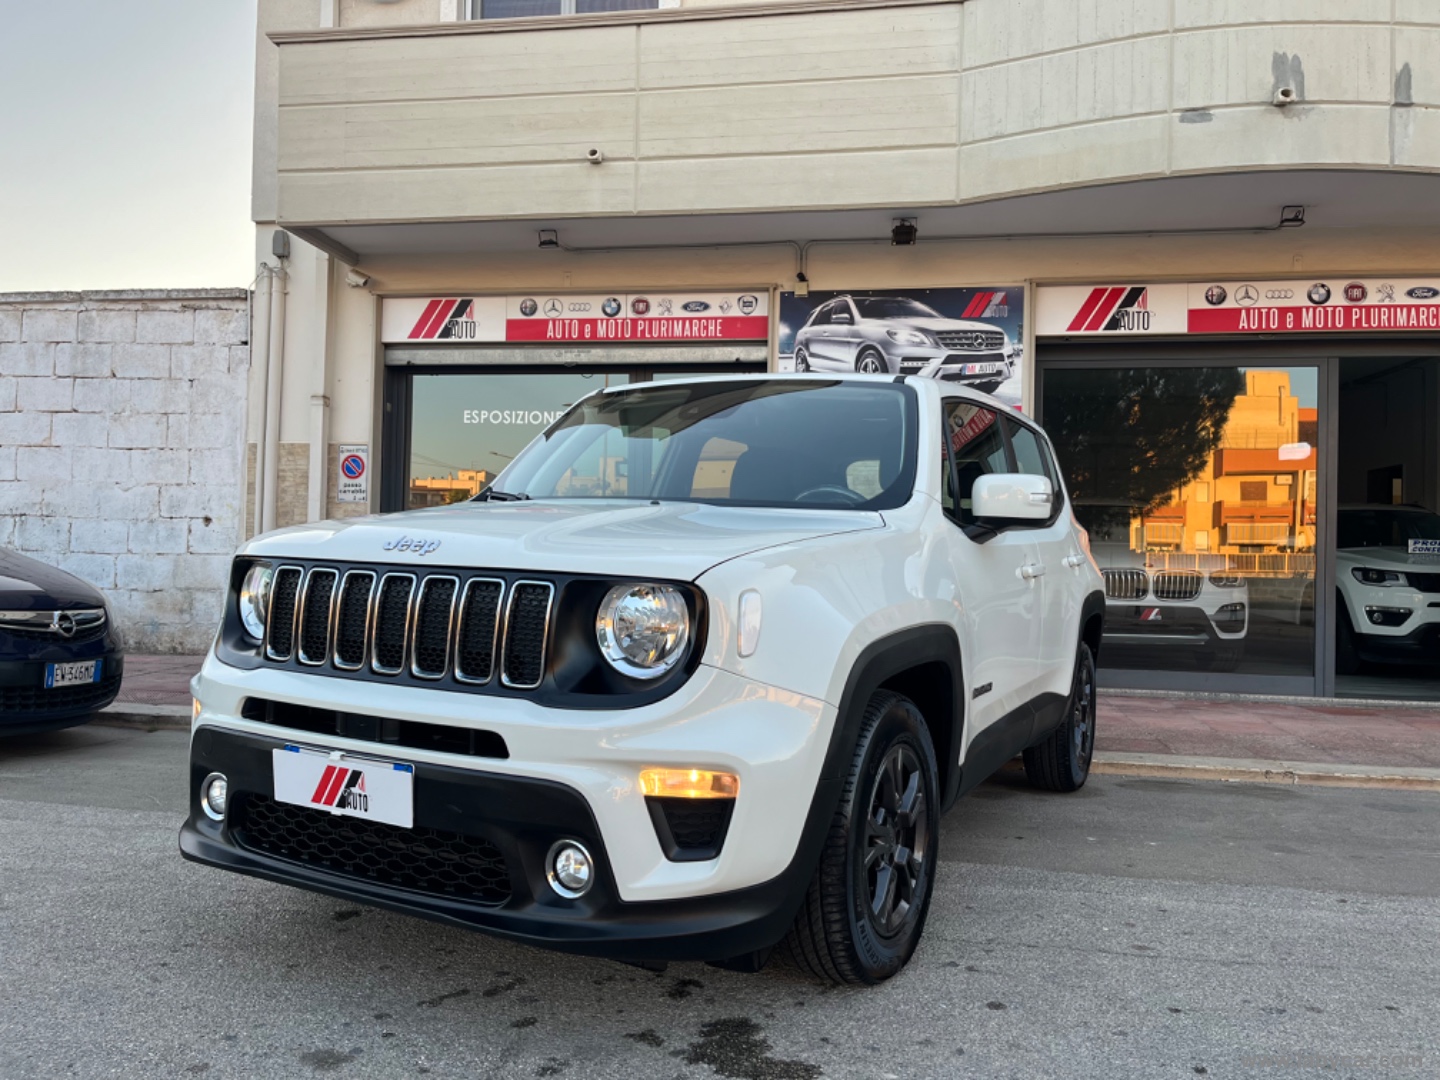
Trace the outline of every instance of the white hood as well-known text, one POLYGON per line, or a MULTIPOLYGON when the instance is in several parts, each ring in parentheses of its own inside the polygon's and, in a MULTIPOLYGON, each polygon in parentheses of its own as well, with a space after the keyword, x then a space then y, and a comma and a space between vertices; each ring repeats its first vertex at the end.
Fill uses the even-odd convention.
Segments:
POLYGON ((1440 556, 1427 554, 1410 554, 1406 548, 1387 546, 1369 546, 1356 548, 1341 548, 1336 550, 1337 559, 1353 566, 1365 566, 1379 568, 1408 569, 1433 573, 1440 572, 1440 556))
POLYGON ((884 521, 877 512, 726 507, 697 503, 567 499, 514 502, 465 503, 410 512, 317 523, 275 531, 253 539, 240 550, 242 555, 410 566, 438 566, 693 580, 718 563, 764 548, 825 535, 882 528, 884 521))

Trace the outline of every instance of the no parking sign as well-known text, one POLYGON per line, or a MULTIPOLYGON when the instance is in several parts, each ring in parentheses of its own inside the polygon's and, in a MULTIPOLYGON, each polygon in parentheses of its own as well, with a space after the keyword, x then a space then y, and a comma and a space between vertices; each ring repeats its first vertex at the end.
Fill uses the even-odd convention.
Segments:
POLYGON ((337 476, 337 502, 346 503, 357 503, 368 502, 369 473, 368 466, 368 445, 343 445, 338 446, 339 466, 337 476))

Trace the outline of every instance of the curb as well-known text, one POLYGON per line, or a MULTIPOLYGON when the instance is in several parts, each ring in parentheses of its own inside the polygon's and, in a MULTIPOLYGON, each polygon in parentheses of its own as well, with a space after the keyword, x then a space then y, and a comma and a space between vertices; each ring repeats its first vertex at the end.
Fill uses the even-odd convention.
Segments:
POLYGON ((192 718, 192 707, 182 705, 157 705, 121 702, 112 704, 99 712, 92 722, 107 726, 143 728, 148 731, 161 730, 190 730, 192 718))
POLYGON ((1374 788, 1440 792, 1440 768, 1319 763, 1302 763, 1256 759, 1236 759, 1136 753, 1096 752, 1090 771, 1099 775, 1204 780, 1209 781, 1317 786, 1344 788, 1374 788))

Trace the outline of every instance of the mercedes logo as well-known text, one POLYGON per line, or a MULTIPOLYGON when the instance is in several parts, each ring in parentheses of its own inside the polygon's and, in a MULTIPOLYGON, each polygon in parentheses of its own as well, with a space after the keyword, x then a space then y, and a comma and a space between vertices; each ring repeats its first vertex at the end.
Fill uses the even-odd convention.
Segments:
POLYGON ((545 316, 552 318, 557 318, 563 313, 564 309, 562 302, 556 298, 546 299, 543 309, 545 316))
POLYGON ((64 638, 72 638, 76 631, 76 625, 74 617, 69 612, 61 611, 54 614, 52 626, 54 631, 64 638))
POLYGON ((1240 306, 1253 306, 1259 301, 1259 292, 1253 285, 1247 284, 1237 289, 1234 295, 1235 303, 1240 306))

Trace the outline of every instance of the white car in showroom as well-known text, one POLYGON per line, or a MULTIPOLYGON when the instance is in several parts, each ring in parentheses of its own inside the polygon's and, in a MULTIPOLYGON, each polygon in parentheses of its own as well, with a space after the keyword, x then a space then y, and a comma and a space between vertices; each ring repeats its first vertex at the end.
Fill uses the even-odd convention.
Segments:
POLYGON ((554 948, 650 965, 696 959, 754 971, 779 947, 809 973, 841 983, 876 983, 898 972, 917 946, 936 879, 941 812, 1018 754, 1035 785, 1072 792, 1086 782, 1095 736, 1095 665, 1105 611, 1103 589, 1042 431, 998 403, 928 379, 724 376, 614 388, 586 397, 536 440, 474 502, 414 512, 293 527, 252 539, 237 554, 218 640, 197 678, 183 855, 197 862, 554 948))
POLYGON ((1440 551, 1440 516, 1420 506, 1376 505, 1340 505, 1337 517, 1336 577, 1339 603, 1336 621, 1336 667, 1339 674, 1356 674, 1363 662, 1440 665, 1440 551))

